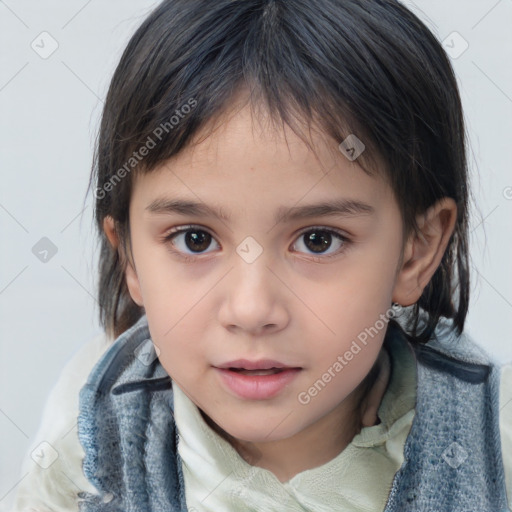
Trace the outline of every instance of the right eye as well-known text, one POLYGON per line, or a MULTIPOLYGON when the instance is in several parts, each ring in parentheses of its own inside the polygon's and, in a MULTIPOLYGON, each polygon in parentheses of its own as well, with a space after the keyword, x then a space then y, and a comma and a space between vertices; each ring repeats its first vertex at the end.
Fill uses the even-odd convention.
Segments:
POLYGON ((218 244, 210 233, 199 226, 195 226, 191 225, 175 229, 165 236, 164 241, 169 244, 169 248, 174 252, 178 253, 183 256, 188 257, 192 255, 197 255, 204 254, 213 241, 218 244))

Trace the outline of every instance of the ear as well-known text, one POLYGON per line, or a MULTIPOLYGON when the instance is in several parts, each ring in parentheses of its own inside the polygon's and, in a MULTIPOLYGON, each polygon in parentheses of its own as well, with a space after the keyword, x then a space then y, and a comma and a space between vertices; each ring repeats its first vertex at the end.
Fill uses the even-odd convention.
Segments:
POLYGON ((402 265, 398 272, 392 297, 392 301, 404 306, 408 306, 417 302, 437 269, 445 252, 456 224, 457 214, 457 207, 455 201, 451 198, 445 197, 433 205, 423 214, 417 217, 419 233, 412 233, 405 245, 402 265))
POLYGON ((119 243, 119 239, 115 227, 115 221, 111 216, 107 215, 103 221, 103 229, 107 238, 114 249, 118 247, 119 243))
POLYGON ((125 277, 128 290, 133 301, 138 305, 142 307, 143 303, 140 285, 134 266, 125 253, 123 245, 119 243, 120 241, 115 226, 115 220, 110 216, 105 216, 103 223, 103 229, 109 241, 113 248, 118 250, 120 257, 120 261, 124 268, 125 277))

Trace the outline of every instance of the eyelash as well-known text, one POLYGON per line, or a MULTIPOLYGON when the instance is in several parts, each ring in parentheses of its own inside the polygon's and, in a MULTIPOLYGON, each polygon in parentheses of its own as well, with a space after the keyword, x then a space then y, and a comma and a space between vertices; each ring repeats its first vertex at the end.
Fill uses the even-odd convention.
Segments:
MULTIPOLYGON (((340 240, 343 244, 341 248, 333 253, 323 256, 315 256, 311 254, 308 255, 313 261, 322 262, 328 259, 338 256, 346 250, 348 246, 352 241, 340 232, 332 228, 321 226, 311 226, 301 231, 297 236, 296 240, 300 239, 300 237, 309 232, 320 231, 332 235, 340 240)), ((169 250, 173 253, 176 254, 187 263, 196 261, 203 253, 199 253, 195 256, 185 254, 172 248, 172 241, 177 235, 191 231, 201 231, 209 234, 214 240, 214 236, 206 229, 199 225, 188 225, 174 229, 163 237, 163 242, 168 245, 169 250)))

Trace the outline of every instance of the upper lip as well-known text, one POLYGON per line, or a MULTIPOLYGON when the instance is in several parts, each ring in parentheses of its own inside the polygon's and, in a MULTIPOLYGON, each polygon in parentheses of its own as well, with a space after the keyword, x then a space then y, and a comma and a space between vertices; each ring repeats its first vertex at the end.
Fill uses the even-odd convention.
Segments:
POLYGON ((218 368, 223 369, 234 368, 250 370, 262 370, 276 368, 298 368, 291 366, 287 365, 278 361, 268 359, 264 359, 252 361, 245 359, 239 359, 232 361, 228 362, 215 366, 218 368))

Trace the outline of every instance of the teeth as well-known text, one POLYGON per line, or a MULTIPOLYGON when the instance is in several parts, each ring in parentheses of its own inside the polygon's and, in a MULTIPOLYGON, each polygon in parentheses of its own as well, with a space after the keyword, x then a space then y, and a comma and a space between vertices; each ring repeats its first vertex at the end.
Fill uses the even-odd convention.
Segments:
POLYGON ((262 370, 264 369, 256 370, 249 370, 237 368, 231 368, 231 370, 235 371, 242 374, 247 375, 259 376, 270 375, 282 372, 282 369, 274 368, 268 369, 262 370))

